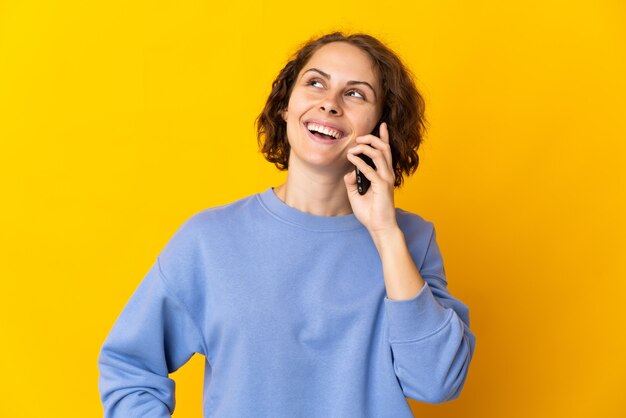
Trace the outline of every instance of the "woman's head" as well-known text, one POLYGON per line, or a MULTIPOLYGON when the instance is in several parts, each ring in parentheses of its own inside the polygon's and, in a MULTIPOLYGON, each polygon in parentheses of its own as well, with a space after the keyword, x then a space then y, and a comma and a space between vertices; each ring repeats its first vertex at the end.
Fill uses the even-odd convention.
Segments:
MULTIPOLYGON (((287 125, 285 115, 295 85, 301 72, 317 51, 324 46, 336 42, 342 42, 358 48, 368 56, 372 64, 376 80, 371 84, 376 84, 375 89, 379 91, 376 96, 378 113, 381 121, 387 122, 389 128, 396 187, 401 184, 404 176, 412 174, 417 167, 419 162, 417 151, 422 140, 425 127, 423 98, 417 90, 410 73, 396 55, 378 40, 368 35, 363 34, 345 35, 341 33, 332 33, 305 43, 281 71, 275 80, 264 109, 257 119, 257 134, 262 153, 280 169, 288 169, 291 150, 287 135, 287 125)), ((369 94, 366 86, 365 95, 369 94)))

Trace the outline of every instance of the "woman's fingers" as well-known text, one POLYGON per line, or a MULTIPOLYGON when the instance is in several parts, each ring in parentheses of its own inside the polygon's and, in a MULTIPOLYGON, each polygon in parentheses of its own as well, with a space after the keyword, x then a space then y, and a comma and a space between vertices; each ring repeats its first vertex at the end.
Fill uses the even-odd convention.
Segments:
POLYGON ((382 122, 379 127, 379 137, 383 142, 388 144, 390 143, 389 136, 388 126, 386 122, 382 122))
MULTIPOLYGON (((377 149, 365 144, 361 144, 351 148, 348 152, 348 156, 355 156, 364 163, 370 170, 375 171, 357 155, 363 154, 371 158, 376 167, 376 171, 384 180, 390 181, 392 170, 390 162, 381 150, 377 149)), ((362 171, 359 165, 355 164, 370 180, 374 180, 367 175, 368 170, 363 169, 362 171)), ((352 159, 350 161, 354 163, 352 159)))
POLYGON ((347 189, 349 193, 358 193, 358 187, 356 179, 356 175, 355 170, 351 170, 346 174, 344 176, 344 181, 346 185, 347 189))
POLYGON ((349 161, 355 165, 367 178, 373 184, 380 182, 378 181, 383 181, 381 177, 377 171, 371 167, 361 158, 356 155, 349 153, 347 156, 349 161))
MULTIPOLYGON (((383 139, 372 135, 364 135, 366 136, 356 137, 356 144, 367 144, 372 146, 373 148, 381 150, 384 154, 385 158, 389 163, 390 167, 392 163, 392 158, 390 144, 383 139)), ((385 129, 385 134, 381 133, 381 135, 388 141, 388 136, 385 129)))

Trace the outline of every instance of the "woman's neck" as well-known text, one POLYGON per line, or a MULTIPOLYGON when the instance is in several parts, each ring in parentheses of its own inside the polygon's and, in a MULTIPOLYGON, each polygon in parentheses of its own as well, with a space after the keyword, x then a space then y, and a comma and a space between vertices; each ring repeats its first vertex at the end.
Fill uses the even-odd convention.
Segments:
POLYGON ((326 177, 317 177, 313 176, 297 175, 290 171, 288 173, 286 182, 274 189, 276 196, 287 205, 303 212, 321 216, 340 216, 347 215, 352 213, 352 209, 348 199, 346 187, 342 177, 333 179, 326 177))

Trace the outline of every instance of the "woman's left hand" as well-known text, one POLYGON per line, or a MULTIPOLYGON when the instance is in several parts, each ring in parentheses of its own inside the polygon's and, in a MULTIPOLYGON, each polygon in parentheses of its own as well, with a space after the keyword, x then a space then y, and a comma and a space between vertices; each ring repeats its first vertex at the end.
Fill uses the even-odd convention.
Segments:
POLYGON ((370 134, 356 138, 356 146, 348 150, 347 158, 370 180, 371 186, 363 196, 358 193, 355 170, 351 170, 344 177, 350 203, 353 211, 358 220, 366 227, 372 236, 385 233, 397 228, 396 215, 394 201, 394 186, 395 176, 392 164, 392 158, 387 123, 380 123, 380 138, 370 134), (359 157, 361 153, 370 157, 376 166, 375 170, 359 157))

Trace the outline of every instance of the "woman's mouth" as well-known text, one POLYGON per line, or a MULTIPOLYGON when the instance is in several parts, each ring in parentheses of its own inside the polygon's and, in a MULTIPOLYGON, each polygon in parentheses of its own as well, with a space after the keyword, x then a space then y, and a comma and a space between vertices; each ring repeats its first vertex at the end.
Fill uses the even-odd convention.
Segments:
POLYGON ((309 132, 311 136, 324 142, 331 142, 335 141, 344 137, 345 135, 341 130, 325 125, 320 124, 315 122, 305 122, 305 127, 309 132))

